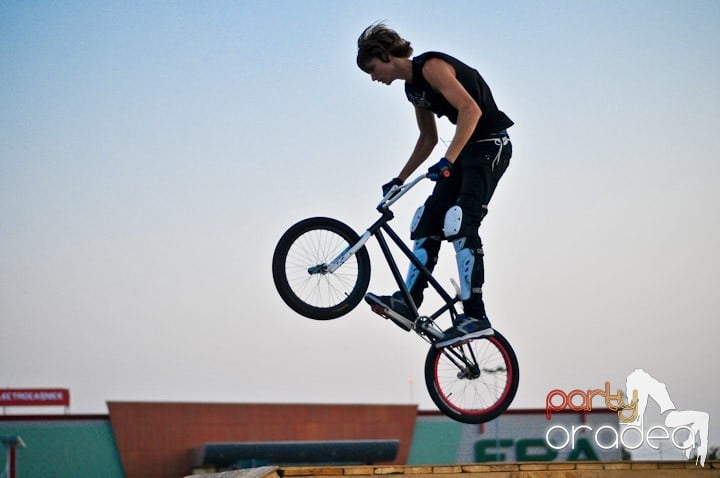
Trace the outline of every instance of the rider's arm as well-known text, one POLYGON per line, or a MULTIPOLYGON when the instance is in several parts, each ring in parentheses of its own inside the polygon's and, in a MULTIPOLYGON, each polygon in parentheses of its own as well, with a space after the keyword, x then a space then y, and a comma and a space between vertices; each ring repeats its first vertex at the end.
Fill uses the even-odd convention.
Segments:
POLYGON ((456 78, 454 69, 449 63, 437 58, 431 58, 425 64, 422 71, 425 78, 432 87, 443 95, 448 102, 458 111, 457 123, 454 135, 445 155, 449 162, 454 162, 472 135, 482 114, 480 107, 456 78))
POLYGON ((426 109, 420 108, 416 106, 415 109, 416 118, 420 134, 414 149, 410 157, 398 177, 403 182, 429 157, 438 141, 437 127, 433 113, 426 109))

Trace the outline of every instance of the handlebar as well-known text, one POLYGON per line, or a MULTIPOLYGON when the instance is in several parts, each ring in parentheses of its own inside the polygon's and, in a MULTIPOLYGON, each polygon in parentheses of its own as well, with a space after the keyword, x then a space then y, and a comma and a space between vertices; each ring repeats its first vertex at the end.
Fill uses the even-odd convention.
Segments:
MULTIPOLYGON (((401 186, 394 185, 383 198, 376 208, 378 211, 382 211, 386 210, 413 187, 422 180, 428 178, 428 174, 423 174, 418 176, 411 181, 401 186)), ((444 177, 449 176, 449 170, 443 172, 444 177), (448 173, 446 176, 445 173, 448 173)))
MULTIPOLYGON (((402 196, 418 183, 424 179, 430 178, 430 174, 426 173, 418 176, 408 183, 400 186, 394 185, 383 198, 376 208, 379 211, 385 211, 402 196)), ((450 169, 443 169, 439 174, 446 180, 451 174, 450 169)))

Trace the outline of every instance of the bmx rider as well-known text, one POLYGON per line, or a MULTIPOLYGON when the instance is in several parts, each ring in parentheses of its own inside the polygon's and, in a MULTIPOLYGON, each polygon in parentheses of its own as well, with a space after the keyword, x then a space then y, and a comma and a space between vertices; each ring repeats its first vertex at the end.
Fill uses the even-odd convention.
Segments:
MULTIPOLYGON (((507 130, 514 122, 497 107, 489 87, 477 71, 454 57, 440 52, 427 52, 411 58, 413 51, 411 44, 381 22, 365 28, 358 40, 357 65, 374 80, 389 85, 396 80, 404 80, 407 99, 413 104, 419 131, 419 138, 408 160, 398 175, 382 187, 384 195, 395 185, 400 185, 430 156, 438 141, 436 117, 446 116, 455 126, 454 135, 443 157, 428 169, 428 177, 437 182, 431 194, 415 214, 411 224, 411 236, 415 255, 431 273, 437 261, 442 239, 452 242, 455 250, 464 312, 435 346, 442 347, 474 338, 494 334, 485 310, 482 294, 484 279, 483 249, 478 230, 499 180, 507 168, 512 154, 512 147, 507 130)), ((366 295, 365 299, 377 313, 391 319, 401 316, 410 319, 412 315, 402 293, 396 292, 389 296, 366 295)), ((427 281, 411 263, 405 283, 417 308, 421 304, 427 281)))

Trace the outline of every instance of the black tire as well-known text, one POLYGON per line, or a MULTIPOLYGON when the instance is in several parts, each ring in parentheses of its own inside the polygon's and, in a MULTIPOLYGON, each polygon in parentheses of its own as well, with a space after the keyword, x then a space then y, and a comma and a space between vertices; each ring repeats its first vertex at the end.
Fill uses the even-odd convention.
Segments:
POLYGON ((345 250, 358 242, 359 237, 350 227, 332 218, 317 217, 304 220, 294 225, 280 238, 273 255, 272 272, 276 288, 284 302, 292 309, 303 316, 317 320, 328 320, 342 316, 354 309, 364 296, 368 288, 370 276, 370 259, 366 248, 362 247, 352 257, 333 273, 310 271, 312 267, 327 265, 345 250))
POLYGON ((483 423, 498 417, 508 408, 515 396, 519 382, 519 369, 516 355, 509 343, 498 331, 494 335, 473 340, 465 344, 437 349, 432 345, 426 359, 425 370, 426 386, 433 401, 442 412, 457 421, 473 424, 483 423), (464 355, 476 367, 463 371, 458 365, 460 355, 464 355))

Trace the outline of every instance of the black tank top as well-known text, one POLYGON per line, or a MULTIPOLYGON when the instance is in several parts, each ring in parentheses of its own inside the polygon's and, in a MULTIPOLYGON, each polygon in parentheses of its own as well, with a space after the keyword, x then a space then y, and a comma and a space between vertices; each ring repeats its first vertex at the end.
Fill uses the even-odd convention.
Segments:
POLYGON ((485 138, 491 134, 501 132, 514 124, 512 120, 497 107, 489 87, 477 71, 452 56, 438 52, 427 52, 412 58, 413 77, 412 84, 406 81, 405 92, 409 101, 420 108, 428 109, 439 117, 446 116, 453 124, 457 124, 458 111, 437 91, 427 82, 422 73, 422 69, 426 61, 431 58, 439 58, 450 64, 454 69, 458 80, 480 107, 482 113, 475 130, 470 139, 472 141, 485 138))

